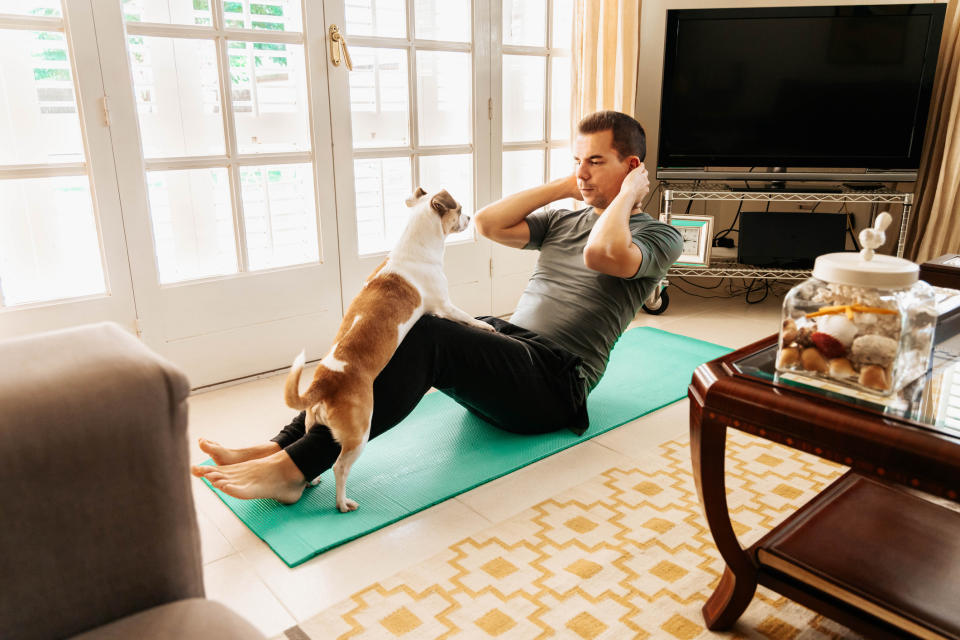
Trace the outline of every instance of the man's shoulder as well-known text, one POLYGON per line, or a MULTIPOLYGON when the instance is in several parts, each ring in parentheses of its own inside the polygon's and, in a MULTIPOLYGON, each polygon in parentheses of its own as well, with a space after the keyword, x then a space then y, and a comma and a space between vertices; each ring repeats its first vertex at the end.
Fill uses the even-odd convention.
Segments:
POLYGON ((658 222, 654 217, 647 213, 642 211, 636 211, 631 213, 629 219, 629 223, 633 225, 639 225, 644 226, 648 224, 658 222))
POLYGON ((673 226, 667 223, 661 221, 644 212, 632 213, 629 219, 630 227, 635 230, 643 229, 652 230, 669 230, 668 233, 680 235, 678 230, 673 226))

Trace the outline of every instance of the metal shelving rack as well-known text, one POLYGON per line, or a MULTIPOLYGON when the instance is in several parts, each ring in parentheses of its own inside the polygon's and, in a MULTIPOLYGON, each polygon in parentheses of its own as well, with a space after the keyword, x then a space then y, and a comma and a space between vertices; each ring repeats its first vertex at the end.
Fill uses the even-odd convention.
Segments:
MULTIPOLYGON (((660 220, 669 223, 674 201, 680 200, 792 202, 845 203, 851 204, 866 203, 875 205, 884 204, 899 204, 903 208, 897 244, 897 257, 903 256, 907 228, 913 201, 913 194, 899 192, 887 189, 866 191, 844 187, 840 193, 805 193, 785 191, 777 192, 738 191, 723 184, 666 183, 664 187, 660 220)), ((685 277, 736 277, 770 279, 804 280, 811 275, 811 269, 774 269, 743 265, 733 261, 711 258, 710 267, 671 267, 666 276, 685 277)))

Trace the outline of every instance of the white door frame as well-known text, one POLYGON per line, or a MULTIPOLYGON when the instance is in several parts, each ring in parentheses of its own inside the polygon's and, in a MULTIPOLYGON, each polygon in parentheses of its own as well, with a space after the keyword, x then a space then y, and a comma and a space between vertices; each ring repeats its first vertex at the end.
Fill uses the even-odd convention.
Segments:
POLYGON ((106 288, 105 294, 65 300, 57 300, 13 307, 0 307, 0 339, 101 321, 114 321, 133 333, 136 329, 136 314, 117 184, 117 178, 102 98, 104 94, 99 68, 99 61, 93 17, 89 0, 64 0, 64 19, 50 18, 13 17, 0 19, 0 28, 21 28, 64 32, 72 66, 79 120, 85 144, 85 162, 64 164, 0 166, 0 178, 33 178, 58 175, 89 176, 94 214, 97 223, 106 288))
MULTIPOLYGON (((510 194, 502 192, 502 156, 505 151, 542 150, 544 154, 542 181, 547 182, 558 175, 557 168, 551 166, 550 150, 570 147, 570 140, 556 140, 551 137, 552 121, 552 64, 557 56, 571 56, 571 50, 555 43, 553 30, 556 0, 545 0, 545 46, 522 46, 504 43, 502 3, 496 1, 490 9, 490 21, 496 28, 491 59, 498 61, 492 74, 492 90, 495 106, 493 120, 493 147, 497 154, 491 162, 491 182, 497 186, 490 199, 495 200, 510 194), (527 55, 545 58, 544 70, 545 82, 543 130, 539 136, 524 142, 503 142, 503 55, 527 55)), ((532 251, 519 251, 494 243, 491 262, 493 315, 504 315, 512 313, 535 267, 540 252, 532 251)), ((551 206, 563 206, 568 203, 557 203, 551 206)), ((572 166, 567 173, 572 173, 572 166)))
MULTIPOLYGON (((233 176, 231 183, 235 199, 239 192, 237 174, 239 165, 268 164, 282 159, 300 161, 313 159, 314 196, 318 217, 320 262, 161 286, 156 262, 145 173, 148 169, 224 166, 225 157, 180 158, 168 163, 144 160, 133 83, 127 55, 126 31, 117 0, 94 0, 103 74, 111 106, 116 162, 125 222, 142 339, 145 343, 186 370, 194 387, 206 385, 286 367, 303 347, 309 359, 322 357, 342 317, 336 213, 331 195, 334 191, 326 75, 324 20, 320 2, 303 2, 303 42, 307 66, 312 152, 241 157, 226 166, 233 176)), ((221 64, 221 108, 228 114, 231 87, 221 64)), ((160 25, 153 29, 157 35, 184 36, 184 29, 160 25)), ((226 143, 237 149, 231 118, 225 118, 226 143)), ((211 0, 215 25, 221 24, 223 0, 211 0)), ((219 29, 217 40, 222 62, 225 30, 219 29)), ((266 31, 254 40, 271 41, 271 34, 266 31)), ((138 32, 152 27, 138 22, 138 32)), ((241 214, 236 214, 237 225, 242 224, 241 214)))
MULTIPOLYGON (((353 150, 348 71, 344 65, 336 67, 330 63, 328 75, 332 121, 337 208, 340 213, 342 292, 345 307, 359 290, 365 279, 386 256, 386 251, 360 256, 355 216, 356 207, 354 173, 354 158, 379 157, 376 150, 353 150)), ((417 138, 417 75, 411 70, 408 83, 412 108, 409 113, 410 143, 404 155, 418 155, 426 151, 436 153, 462 153, 468 149, 473 154, 474 210, 490 201, 490 120, 486 117, 490 98, 490 26, 483 17, 488 13, 489 0, 471 0, 472 43, 457 45, 456 50, 471 52, 472 76, 472 143, 448 148, 419 146, 417 138)), ((445 268, 453 301, 473 315, 490 314, 490 243, 475 232, 473 240, 447 243, 445 268)), ((433 44, 429 41, 414 39, 413 8, 414 0, 406 0, 407 38, 354 37, 347 31, 343 0, 324 0, 328 28, 335 23, 351 45, 368 46, 388 40, 391 48, 406 49, 409 68, 414 69, 416 51, 434 49, 454 50, 453 46, 433 44)), ((417 183, 417 167, 415 161, 410 174, 417 183)))

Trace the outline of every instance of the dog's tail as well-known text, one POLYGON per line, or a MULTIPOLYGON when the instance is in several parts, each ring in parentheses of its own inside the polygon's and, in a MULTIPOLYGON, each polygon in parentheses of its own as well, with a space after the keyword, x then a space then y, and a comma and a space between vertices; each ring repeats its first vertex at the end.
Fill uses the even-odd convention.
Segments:
POLYGON ((305 364, 305 351, 301 351, 292 364, 291 370, 286 379, 284 391, 285 402, 289 408, 300 410, 305 410, 313 404, 310 400, 300 395, 299 390, 299 383, 302 371, 305 364))

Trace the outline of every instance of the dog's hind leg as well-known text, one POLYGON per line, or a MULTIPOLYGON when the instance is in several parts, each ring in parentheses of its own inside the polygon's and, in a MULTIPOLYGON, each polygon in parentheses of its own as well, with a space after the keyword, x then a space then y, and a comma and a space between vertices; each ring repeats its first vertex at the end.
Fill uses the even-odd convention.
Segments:
POLYGON ((333 465, 336 487, 336 507, 342 512, 357 510, 358 504, 346 496, 345 488, 348 475, 354 462, 358 459, 369 438, 370 432, 370 422, 372 415, 372 409, 365 411, 357 407, 349 411, 351 415, 350 436, 345 435, 342 430, 337 434, 341 447, 341 452, 333 465))

